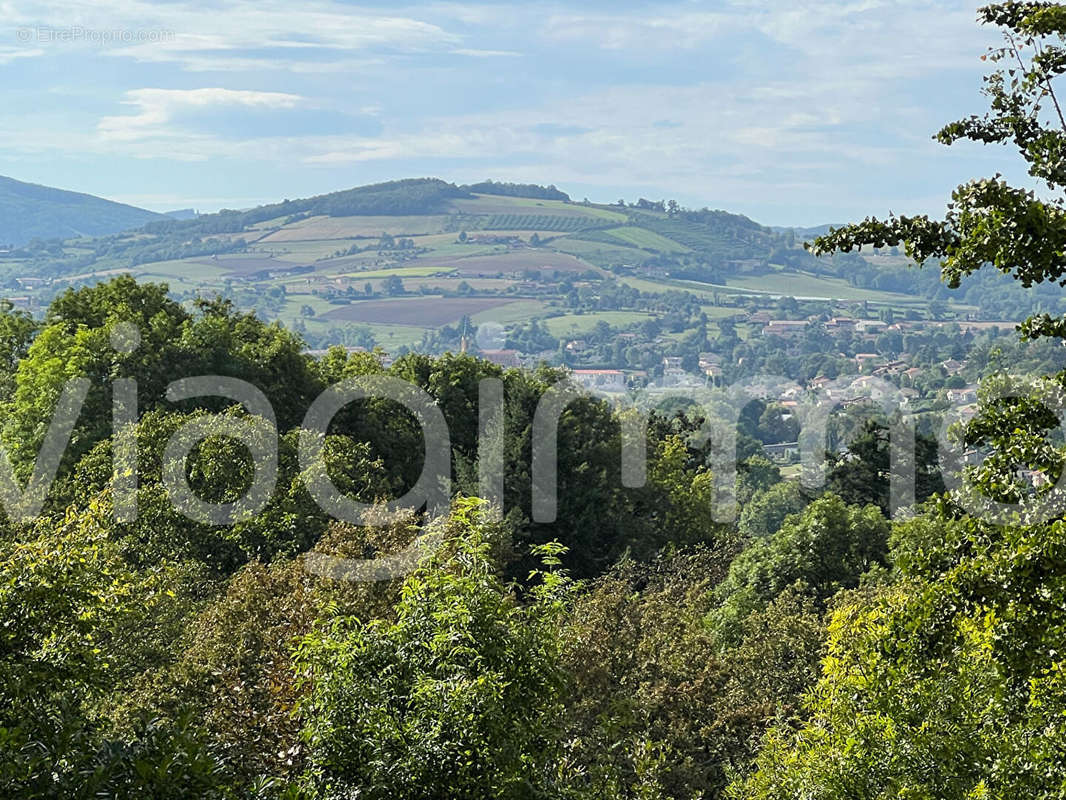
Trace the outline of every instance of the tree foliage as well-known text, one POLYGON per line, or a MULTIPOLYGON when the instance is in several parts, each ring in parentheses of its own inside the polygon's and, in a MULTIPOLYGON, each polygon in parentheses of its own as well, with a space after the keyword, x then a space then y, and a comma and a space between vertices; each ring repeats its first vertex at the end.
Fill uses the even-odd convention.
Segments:
MULTIPOLYGON (((891 542, 892 580, 843 600, 832 615, 828 654, 820 681, 806 704, 807 721, 799 727, 782 725, 769 734, 753 775, 734 786, 734 796, 752 798, 985 798, 1066 796, 1065 689, 1062 678, 1066 578, 1062 519, 1041 520, 1022 512, 997 524, 963 513, 954 494, 935 503, 926 516, 896 525, 891 542)), ((958 187, 944 219, 893 217, 884 222, 873 219, 838 230, 814 242, 817 251, 902 243, 915 260, 939 259, 944 279, 952 286, 989 263, 1025 285, 1063 279, 1066 236, 1062 196, 1066 129, 1053 81, 1066 70, 1066 14, 1059 3, 1009 2, 981 8, 981 21, 1003 26, 1006 44, 989 55, 996 68, 985 80, 991 112, 948 125, 937 137, 948 145, 961 139, 1015 145, 1034 176, 1054 193, 1046 198, 1009 186, 997 176, 958 187)), ((971 485, 989 499, 1015 503, 1025 500, 1014 478, 1028 464, 1057 476, 1062 452, 1044 436, 1055 425, 1040 393, 1030 385, 1019 397, 988 391, 977 416, 961 431, 964 442, 992 449, 988 463, 970 472, 971 485)), ((1032 319, 1022 327, 1026 336, 1062 336, 1063 322, 1045 316, 1032 319)))

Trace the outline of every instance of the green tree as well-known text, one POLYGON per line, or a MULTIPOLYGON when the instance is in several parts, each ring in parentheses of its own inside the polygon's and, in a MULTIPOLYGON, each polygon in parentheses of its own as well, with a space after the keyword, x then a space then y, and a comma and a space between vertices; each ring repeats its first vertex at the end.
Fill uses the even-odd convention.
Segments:
POLYGON ((714 603, 713 587, 728 566, 728 552, 701 547, 666 554, 643 565, 627 559, 596 580, 576 601, 564 629, 565 662, 572 677, 571 698, 565 718, 571 758, 582 767, 590 787, 607 796, 611 789, 628 798, 696 798, 720 796, 732 772, 747 770, 763 733, 775 716, 789 714, 799 706, 801 695, 817 680, 819 660, 823 652, 824 626, 811 600, 789 592, 743 621, 736 646, 723 650, 705 620, 714 603))
MULTIPOLYGON (((139 457, 136 521, 112 524, 109 536, 122 544, 127 560, 142 567, 158 561, 195 561, 226 575, 253 559, 268 561, 281 555, 294 555, 309 550, 328 527, 329 518, 308 493, 297 455, 299 430, 288 431, 280 436, 267 423, 253 424, 251 429, 262 445, 277 445, 278 453, 277 482, 267 504, 260 510, 250 509, 226 526, 189 518, 177 508, 163 479, 165 446, 179 428, 195 420, 205 423, 205 438, 190 454, 182 468, 192 494, 208 503, 233 503, 243 496, 252 482, 255 470, 248 447, 226 434, 225 416, 252 423, 252 418, 236 407, 228 410, 223 418, 207 417, 203 411, 185 414, 155 410, 143 416, 136 429, 139 457)), ((382 480, 383 465, 370 457, 368 445, 338 434, 327 437, 322 456, 333 482, 342 493, 366 503, 391 492, 389 483, 382 480)), ((71 509, 84 509, 98 503, 111 510, 113 500, 110 490, 112 467, 112 441, 104 440, 80 461, 70 482, 62 490, 71 509)))
POLYGON ((111 689, 138 664, 144 632, 159 624, 172 587, 171 566, 159 564, 142 573, 131 570, 108 535, 104 510, 94 505, 81 514, 69 513, 55 529, 45 521, 28 541, 5 543, 0 551, 0 793, 10 797, 29 798, 155 797, 176 799, 188 791, 204 797, 221 797, 224 777, 220 762, 208 751, 187 719, 174 725, 145 720, 127 737, 112 735, 97 711, 111 689))
POLYGON ((734 640, 737 623, 751 613, 762 609, 785 590, 792 588, 811 598, 821 607, 840 590, 857 586, 862 576, 872 568, 885 564, 888 546, 889 524, 875 506, 858 507, 845 504, 839 497, 829 494, 813 502, 801 513, 787 518, 779 530, 768 538, 754 540, 732 563, 727 577, 715 590, 721 605, 710 617, 712 627, 719 631, 723 643, 734 640))
POLYGON ((310 762, 305 782, 314 797, 437 798, 442 790, 454 798, 566 797, 565 788, 556 784, 560 741, 556 724, 563 707, 565 677, 560 666, 556 627, 567 606, 570 589, 565 573, 556 571, 558 548, 546 547, 539 551, 549 570, 538 575, 539 581, 523 604, 499 580, 491 554, 500 531, 482 519, 480 507, 473 501, 458 501, 447 525, 443 547, 406 580, 394 621, 363 622, 348 616, 332 619, 303 641, 297 652, 298 665, 310 686, 302 707, 310 762))
POLYGON ((809 501, 798 484, 793 481, 781 481, 756 493, 741 509, 738 524, 738 530, 743 539, 760 539, 768 537, 777 532, 786 518, 803 510, 809 501))
MULTIPOLYGON (((898 573, 890 584, 843 603, 833 616, 823 675, 807 706, 808 720, 797 729, 782 725, 769 736, 754 775, 734 787, 735 796, 751 798, 944 798, 948 800, 1019 797, 1064 797, 1066 692, 1060 655, 1066 647, 1066 526, 1061 519, 1026 524, 1024 515, 999 526, 967 515, 946 499, 924 516, 896 527, 890 555, 898 573)), ((1040 197, 993 177, 958 186, 944 220, 893 215, 886 222, 872 219, 834 231, 814 243, 815 251, 901 244, 914 261, 938 260, 945 281, 952 287, 988 263, 1026 285, 1061 279, 1066 269, 1066 217, 1061 190, 1066 183, 1066 128, 1053 83, 1066 69, 1066 9, 1057 3, 1009 2, 982 7, 980 20, 1004 27, 1005 45, 989 54, 995 70, 984 80, 992 111, 946 126, 937 137, 947 145, 962 139, 1015 145, 1028 165, 1030 175, 1046 184, 1051 194, 1040 197)), ((993 450, 984 467, 970 472, 972 486, 989 498, 1019 501, 1014 476, 1026 465, 1058 474, 1063 456, 1043 435, 1057 423, 1033 394, 1006 401, 985 402, 962 433, 967 443, 993 450)), ((1064 336, 1066 321, 1041 314, 1021 326, 1025 337, 1064 336)))
POLYGON ((907 460, 897 465, 892 465, 890 433, 887 427, 875 421, 867 420, 858 436, 851 440, 844 453, 829 453, 830 468, 827 478, 827 489, 836 494, 849 503, 859 505, 876 504, 885 515, 889 513, 891 481, 894 475, 900 475, 906 480, 914 479, 915 502, 922 503, 934 494, 943 492, 945 487, 940 471, 937 442, 930 437, 919 433, 915 433, 914 461, 907 460))
POLYGON ((1002 528, 967 519, 918 518, 895 531, 893 554, 902 575, 894 584, 841 603, 830 624, 829 652, 820 680, 805 709, 809 721, 797 730, 783 724, 769 735, 752 777, 735 787, 735 796, 753 798, 925 797, 958 800, 987 797, 1061 797, 1066 759, 1062 745, 1066 731, 1066 686, 1057 656, 1066 641, 1066 577, 1056 562, 1066 543, 1066 528, 1060 520, 1048 525, 1002 528))
MULTIPOLYGON (((2 436, 18 476, 25 480, 34 462, 57 402, 69 379, 88 378, 90 387, 65 456, 64 472, 99 442, 111 435, 111 388, 116 378, 136 379, 140 409, 145 411, 165 406, 165 388, 176 379, 204 375, 221 375, 244 379, 263 391, 271 402, 283 430, 297 424, 320 389, 301 340, 278 324, 265 323, 253 314, 239 313, 229 300, 203 299, 194 302, 194 315, 170 298, 166 284, 139 283, 128 275, 94 286, 68 290, 53 301, 45 316, 43 327, 14 371, 15 388, 2 436), (135 327, 140 341, 129 354, 116 349, 111 337, 127 324, 135 327)), ((197 408, 220 410, 233 401, 207 397, 185 402, 185 411, 197 408)))
POLYGON ((0 404, 8 401, 15 388, 14 374, 19 361, 26 356, 30 344, 38 328, 38 324, 27 311, 16 310, 8 300, 0 300, 0 404))

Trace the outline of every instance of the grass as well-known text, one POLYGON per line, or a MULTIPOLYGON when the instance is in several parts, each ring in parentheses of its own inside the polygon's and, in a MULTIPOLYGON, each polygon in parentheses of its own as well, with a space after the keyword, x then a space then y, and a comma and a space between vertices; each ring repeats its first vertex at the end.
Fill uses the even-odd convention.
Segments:
MULTIPOLYGON (((494 245, 488 244, 482 245, 462 244, 455 241, 453 236, 452 241, 433 246, 431 253, 421 256, 422 260, 433 258, 447 258, 451 259, 508 252, 508 248, 504 245, 494 245)), ((420 244, 420 240, 415 238, 416 245, 420 244)))
POLYGON ((715 294, 729 294, 721 289, 717 293, 712 285, 678 281, 668 279, 648 278, 638 278, 626 276, 618 279, 622 283, 644 292, 656 294, 660 294, 673 290, 680 290, 690 292, 698 297, 708 300, 713 300, 715 294))
POLYGON ((488 255, 474 256, 462 258, 439 258, 436 253, 422 257, 420 261, 426 263, 437 264, 441 267, 454 268, 465 274, 478 274, 488 277, 497 273, 512 274, 527 271, 585 272, 590 270, 595 271, 594 266, 573 256, 548 249, 534 248, 527 248, 518 250, 504 250, 488 255))
POLYGON ((464 282, 477 292, 497 293, 504 292, 516 283, 512 279, 500 278, 474 278, 442 277, 419 278, 406 281, 408 288, 418 290, 423 286, 451 292, 457 291, 460 284, 464 282))
POLYGON ((230 271, 224 267, 206 263, 200 263, 195 260, 182 260, 151 263, 124 270, 142 281, 166 282, 173 290, 184 291, 202 291, 211 292, 223 290, 224 275, 230 271))
POLYGON ((192 259, 156 262, 131 268, 129 272, 139 277, 144 276, 159 276, 169 279, 188 281, 218 282, 221 284, 222 276, 233 269, 209 263, 194 258, 192 259))
POLYGON ((368 326, 377 343, 388 352, 392 352, 403 346, 412 347, 420 343, 425 333, 431 329, 413 326, 378 324, 369 324, 368 326))
POLYGON ((386 232, 394 236, 403 235, 441 233, 444 229, 447 217, 443 215, 411 215, 407 216, 360 216, 338 217, 314 217, 294 223, 260 240, 262 244, 330 239, 348 239, 356 237, 366 237, 375 238, 386 232))
POLYGON ((339 250, 346 250, 356 239, 323 239, 317 240, 282 242, 271 243, 267 242, 258 242, 249 247, 249 251, 266 254, 272 254, 277 258, 296 263, 303 263, 308 264, 330 256, 339 250))
POLYGON ((685 252, 690 252, 690 248, 684 246, 662 235, 650 230, 636 226, 624 226, 608 229, 603 232, 637 248, 647 248, 662 252, 680 253, 685 252))
POLYGON ((475 324, 481 324, 487 322, 493 322, 504 325, 527 321, 543 315, 545 308, 544 302, 535 300, 516 300, 516 301, 475 314, 470 317, 475 324))
POLYGON ((395 325, 430 326, 437 327, 456 322, 464 315, 472 315, 514 302, 507 298, 485 297, 439 297, 417 295, 412 297, 381 300, 363 300, 336 306, 326 315, 326 319, 339 322, 376 323, 395 325))
POLYGON ((864 300, 887 303, 906 301, 915 301, 914 297, 891 292, 855 287, 842 279, 822 277, 803 273, 783 272, 778 274, 759 276, 744 276, 727 279, 726 290, 738 288, 753 292, 800 297, 812 297, 847 300, 864 300))
POLYGON ((543 324, 553 336, 561 336, 571 334, 580 335, 593 330, 598 322, 603 321, 616 328, 631 325, 654 317, 655 315, 641 312, 621 311, 603 311, 585 314, 570 314, 543 320, 543 324))
POLYGON ((881 304, 923 306, 928 303, 924 299, 890 292, 854 287, 841 279, 829 278, 802 273, 783 272, 766 275, 730 277, 725 285, 667 278, 641 278, 623 277, 621 281, 642 291, 660 293, 673 289, 687 291, 710 300, 716 294, 751 294, 851 301, 867 301, 881 304))
POLYGON ((306 295, 290 295, 277 316, 288 326, 298 319, 302 319, 307 325, 337 307, 322 298, 308 294, 306 295), (308 318, 300 316, 300 309, 305 305, 310 306, 315 312, 316 316, 308 318))
POLYGON ((429 267, 400 267, 371 270, 337 273, 331 277, 342 277, 358 279, 384 278, 394 276, 403 278, 414 277, 430 277, 452 272, 453 268, 427 266, 429 267))
POLYGON ((547 200, 489 195, 476 195, 474 199, 465 199, 452 201, 451 206, 457 211, 468 214, 516 214, 520 213, 567 216, 584 216, 606 221, 626 222, 627 218, 626 214, 596 206, 586 206, 576 203, 569 203, 559 200, 547 200))
POLYGON ((743 310, 735 307, 728 307, 709 305, 703 305, 700 310, 711 320, 721 319, 737 315, 743 313, 743 310))
POLYGON ((650 258, 651 254, 635 248, 567 237, 568 238, 552 240, 551 246, 558 250, 575 255, 602 267, 622 264, 633 265, 640 265, 650 258))

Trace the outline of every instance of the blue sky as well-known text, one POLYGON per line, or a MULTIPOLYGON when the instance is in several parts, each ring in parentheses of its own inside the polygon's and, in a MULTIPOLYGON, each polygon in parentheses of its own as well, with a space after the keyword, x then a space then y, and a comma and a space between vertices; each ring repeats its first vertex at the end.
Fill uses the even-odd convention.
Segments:
POLYGON ((943 122, 982 110, 980 56, 997 34, 974 23, 978 3, 881 0, 662 2, 352 4, 343 2, 144 2, 140 0, 0 2, 0 174, 158 209, 244 207, 394 178, 432 175, 464 183, 488 178, 556 184, 575 197, 610 202, 642 196, 745 213, 766 224, 811 225, 889 211, 941 213, 949 188, 969 178, 1000 172, 1017 179, 1019 162, 1004 150, 968 145, 943 148, 929 137, 943 122))

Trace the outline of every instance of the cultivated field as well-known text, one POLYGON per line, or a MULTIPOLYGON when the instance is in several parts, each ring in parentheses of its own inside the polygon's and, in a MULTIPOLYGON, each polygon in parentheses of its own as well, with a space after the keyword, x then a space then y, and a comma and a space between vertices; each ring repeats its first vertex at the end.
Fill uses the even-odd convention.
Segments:
POLYGON ((640 248, 646 248, 662 252, 691 252, 689 248, 653 231, 635 226, 622 226, 622 227, 606 229, 605 233, 627 244, 640 248))
POLYGON ((627 218, 625 214, 596 207, 564 202, 557 200, 545 200, 487 195, 480 195, 473 199, 453 200, 450 204, 451 208, 459 213, 475 215, 494 214, 542 214, 548 216, 582 216, 604 221, 626 222, 627 218))
POLYGON ((448 218, 443 215, 414 215, 410 216, 360 216, 338 217, 314 217, 293 223, 260 239, 260 243, 270 243, 307 240, 336 239, 363 237, 379 237, 386 232, 394 236, 405 235, 442 233, 448 218))
POLYGON ((566 315, 545 319, 544 324, 553 336, 578 335, 586 333, 594 329, 599 321, 608 323, 613 327, 622 327, 653 318, 653 314, 639 312, 619 311, 605 311, 596 313, 566 315))
POLYGON ((588 263, 568 254, 536 248, 506 251, 497 254, 453 259, 440 259, 430 255, 419 258, 420 263, 438 263, 442 266, 457 269, 460 273, 471 275, 493 276, 498 273, 511 274, 520 274, 526 271, 573 273, 579 273, 591 270, 600 271, 588 263))
POLYGON ((614 245, 596 241, 590 241, 568 237, 561 239, 554 240, 550 243, 553 248, 579 257, 599 266, 622 265, 640 265, 650 258, 651 254, 636 248, 620 245, 614 245))
POLYGON ((347 305, 339 306, 323 315, 324 319, 334 321, 378 323, 438 327, 458 321, 465 315, 472 315, 515 302, 509 298, 468 298, 412 297, 383 300, 357 301, 347 305))
POLYGON ((236 277, 265 270, 283 270, 290 269, 297 264, 290 261, 285 261, 268 256, 250 255, 237 255, 235 256, 224 256, 213 259, 201 259, 194 263, 219 269, 225 273, 224 277, 236 277))

